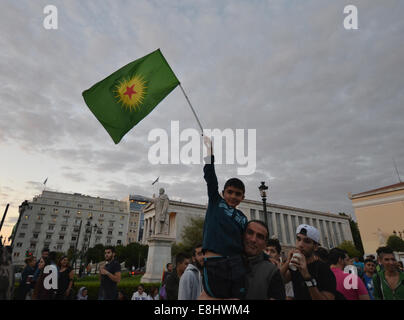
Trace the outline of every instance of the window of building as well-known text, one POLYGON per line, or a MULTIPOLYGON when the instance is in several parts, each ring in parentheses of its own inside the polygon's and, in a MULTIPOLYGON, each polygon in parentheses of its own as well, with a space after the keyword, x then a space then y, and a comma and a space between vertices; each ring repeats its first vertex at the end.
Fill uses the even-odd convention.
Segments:
POLYGON ((19 257, 20 253, 21 252, 15 252, 14 255, 14 257, 19 257))
POLYGON ((71 241, 76 241, 77 239, 77 237, 73 236, 72 235, 71 241))
POLYGON ((54 216, 52 219, 53 224, 54 223, 56 223, 56 218, 54 216))
POLYGON ((36 247, 36 243, 30 243, 30 249, 35 249, 36 247))
POLYGON ((264 222, 264 212, 261 210, 259 210, 259 219, 258 217, 259 220, 264 222))
POLYGON ((119 232, 118 235, 121 236, 122 236, 122 232, 119 232))
POLYGON ((40 211, 44 211, 45 209, 45 207, 41 207, 40 210, 40 211))
POLYGON ((29 218, 29 215, 25 215, 24 218, 26 220, 30 219, 29 218))
POLYGON ((109 225, 109 227, 113 227, 114 223, 115 222, 110 222, 109 225))
POLYGON ((124 218, 126 217, 122 216, 121 215, 120 220, 124 220, 124 218))
POLYGON ((111 239, 107 239, 107 244, 111 244, 111 239))
POLYGON ((288 220, 288 216, 285 214, 283 215, 284 221, 286 240, 287 243, 293 243, 291 242, 290 233, 288 220))
POLYGON ((19 236, 19 238, 24 238, 25 237, 25 233, 20 233, 19 236))
POLYGON ((49 225, 48 230, 52 230, 50 231, 54 230, 54 225, 49 225))
POLYGON ((121 223, 119 228, 122 229, 124 225, 122 224, 121 223))
POLYGON ((47 234, 46 237, 47 240, 51 239, 52 235, 51 234, 47 234))
POLYGON ((33 238, 36 239, 38 238, 39 234, 37 233, 33 233, 33 238))
POLYGON ((57 250, 62 250, 62 245, 60 244, 59 243, 56 247, 57 250))
POLYGON ((53 208, 53 212, 56 213, 58 213, 58 209, 57 208, 53 208))
POLYGON ((38 215, 37 220, 43 220, 43 216, 42 215, 38 215))
POLYGON ((22 247, 22 243, 17 243, 16 247, 17 246, 18 247, 22 247))
POLYGON ((55 201, 54 203, 55 205, 59 205, 59 201, 55 201))
POLYGON ((61 229, 61 231, 66 231, 66 227, 64 226, 62 226, 61 229))
POLYGON ((91 212, 89 213, 88 214, 88 218, 92 218, 93 214, 91 212))
POLYGON ((119 239, 117 242, 117 245, 121 245, 122 243, 121 239, 120 241, 119 239))
POLYGON ((340 232, 341 238, 342 243, 344 240, 345 242, 344 232, 343 234, 342 225, 339 221, 338 223, 338 228, 340 232))
POLYGON ((59 240, 64 240, 64 235, 60 235, 59 238, 59 240))
POLYGON ((93 205, 89 205, 89 208, 93 208, 93 205))
POLYGON ((79 209, 80 208, 83 206, 80 204, 77 205, 79 209))
POLYGON ((299 225, 303 224, 303 217, 299 216, 298 219, 299 225))
POLYGON ((112 235, 112 231, 108 231, 108 235, 112 235))
POLYGON ((268 223, 267 224, 269 231, 269 237, 273 237, 274 233, 274 227, 272 222, 272 218, 273 214, 272 212, 267 212, 268 216, 268 220, 270 222, 268 223))
POLYGON ((278 235, 278 239, 281 243, 282 242, 283 236, 282 234, 281 221, 280 213, 275 213, 277 228, 278 235))
POLYGON ((65 212, 67 214, 71 213, 69 212, 71 211, 66 209, 65 212))
POLYGON ((100 214, 100 218, 103 218, 104 216, 104 214, 100 214))
MULTIPOLYGON (((296 217, 297 216, 293 215, 291 217, 293 232, 294 235, 297 229, 296 221, 296 217)), ((295 237, 294 238, 295 240, 295 237)))

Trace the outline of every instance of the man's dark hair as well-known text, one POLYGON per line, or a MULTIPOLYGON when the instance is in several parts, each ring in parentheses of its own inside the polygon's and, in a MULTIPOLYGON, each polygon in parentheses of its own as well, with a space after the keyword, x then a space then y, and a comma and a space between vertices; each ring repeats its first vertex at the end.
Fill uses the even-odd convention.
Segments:
POLYGON ((194 247, 192 252, 192 256, 195 257, 196 255, 196 249, 198 248, 202 248, 203 245, 201 243, 195 246, 194 247))
POLYGON ((171 266, 172 264, 172 263, 167 263, 166 266, 167 271, 170 264, 171 266))
POLYGON ((328 257, 328 261, 330 265, 333 264, 337 264, 339 259, 345 259, 345 257, 347 253, 346 251, 338 248, 334 248, 330 250, 328 257))
POLYGON ((106 246, 108 247, 105 247, 104 251, 109 250, 111 250, 112 253, 115 253, 115 247, 111 246, 106 246))
POLYGON ((372 263, 376 265, 376 262, 372 259, 365 259, 364 264, 371 262, 372 263))
POLYGON ((328 257, 329 253, 327 249, 323 247, 318 247, 316 251, 314 252, 314 256, 315 255, 321 260, 326 262, 327 260, 328 262, 328 257))
POLYGON ((145 288, 143 284, 139 284, 138 287, 138 288, 141 287, 144 291, 145 288))
POLYGON ((245 193, 245 186, 243 182, 240 179, 236 178, 232 178, 228 180, 227 180, 224 186, 223 190, 227 189, 226 188, 231 186, 236 188, 242 190, 243 194, 245 193))
POLYGON ((185 259, 187 259, 190 257, 186 254, 181 252, 182 253, 178 253, 176 256, 176 260, 175 258, 176 264, 177 265, 183 263, 185 259))
POLYGON ((383 246, 385 247, 379 247, 376 252, 378 257, 382 257, 383 254, 394 254, 393 250, 389 247, 387 246, 383 246))
POLYGON ((267 242, 267 247, 270 246, 270 247, 274 247, 279 255, 281 252, 281 247, 280 243, 278 239, 269 239, 267 242))
POLYGON ((49 251, 48 259, 49 257, 50 261, 56 263, 57 261, 56 262, 57 258, 57 253, 55 251, 51 251, 50 253, 49 251))
POLYGON ((49 248, 46 247, 42 249, 41 253, 48 252, 50 251, 49 248))
POLYGON ((246 230, 248 226, 252 223, 257 223, 264 227, 265 227, 265 228, 267 232, 267 238, 266 236, 267 240, 269 236, 269 230, 267 224, 262 221, 258 220, 252 220, 248 221, 248 222, 246 226, 246 230))

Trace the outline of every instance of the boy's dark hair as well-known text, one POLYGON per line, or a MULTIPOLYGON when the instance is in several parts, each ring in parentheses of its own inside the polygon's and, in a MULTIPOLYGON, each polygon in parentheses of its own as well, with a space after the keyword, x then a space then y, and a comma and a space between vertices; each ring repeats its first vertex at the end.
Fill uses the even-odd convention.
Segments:
POLYGON ((270 247, 274 247, 279 255, 281 252, 281 247, 280 243, 278 239, 269 239, 267 242, 267 247, 270 246, 270 247))
POLYGON ((145 288, 143 284, 139 284, 138 287, 138 288, 141 287, 144 291, 145 288))
POLYGON ((202 248, 203 244, 202 246, 202 243, 199 244, 195 246, 194 247, 192 252, 192 256, 195 257, 196 255, 196 249, 198 248, 202 248))
POLYGON ((176 256, 176 260, 175 258, 176 264, 177 265, 181 263, 185 261, 184 260, 189 258, 187 254, 180 252, 182 253, 178 253, 176 256))
POLYGON ((365 259, 364 264, 371 262, 372 263, 376 265, 376 262, 372 259, 365 259))
POLYGON ((345 259, 345 257, 347 253, 346 251, 338 248, 335 248, 331 249, 328 256, 328 260, 329 264, 337 264, 339 259, 345 259))
POLYGON ((232 178, 228 180, 227 180, 224 186, 223 190, 227 189, 226 188, 231 186, 236 188, 242 190, 243 194, 245 193, 245 186, 243 182, 240 179, 236 178, 232 178))
POLYGON ((246 230, 248 226, 252 223, 257 223, 263 226, 263 228, 264 226, 267 232, 267 240, 269 236, 269 230, 267 224, 260 220, 252 220, 248 221, 248 222, 246 226, 246 230))
POLYGON ((172 265, 171 261, 170 263, 167 263, 166 266, 167 271, 170 264, 171 265, 172 265))
POLYGON ((315 255, 321 259, 321 260, 326 261, 328 260, 328 257, 329 253, 327 249, 323 247, 318 247, 318 249, 314 252, 314 256, 315 255))
POLYGON ((111 246, 106 246, 108 247, 105 247, 104 251, 109 250, 111 250, 112 253, 115 253, 115 247, 111 246))
POLYGON ((386 246, 382 247, 379 247, 376 252, 378 257, 382 257, 383 254, 394 254, 392 249, 390 247, 386 246))

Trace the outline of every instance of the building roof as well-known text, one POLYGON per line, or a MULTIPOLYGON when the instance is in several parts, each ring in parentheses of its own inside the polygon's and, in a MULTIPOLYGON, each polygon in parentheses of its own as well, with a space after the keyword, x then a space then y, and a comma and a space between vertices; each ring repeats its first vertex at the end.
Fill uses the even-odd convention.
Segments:
POLYGON ((351 199, 359 198, 361 197, 373 195, 378 194, 395 191, 402 190, 404 190, 404 182, 400 182, 395 184, 378 188, 363 192, 355 194, 350 194, 349 197, 351 199))

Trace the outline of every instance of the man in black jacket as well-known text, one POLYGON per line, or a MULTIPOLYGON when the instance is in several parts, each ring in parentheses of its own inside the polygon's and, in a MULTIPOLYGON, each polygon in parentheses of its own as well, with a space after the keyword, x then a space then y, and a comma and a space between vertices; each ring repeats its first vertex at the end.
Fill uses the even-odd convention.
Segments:
POLYGON ((190 262, 190 260, 187 255, 183 253, 179 253, 176 257, 176 267, 174 271, 167 277, 166 284, 167 300, 178 300, 178 295, 179 281, 186 268, 190 262))

